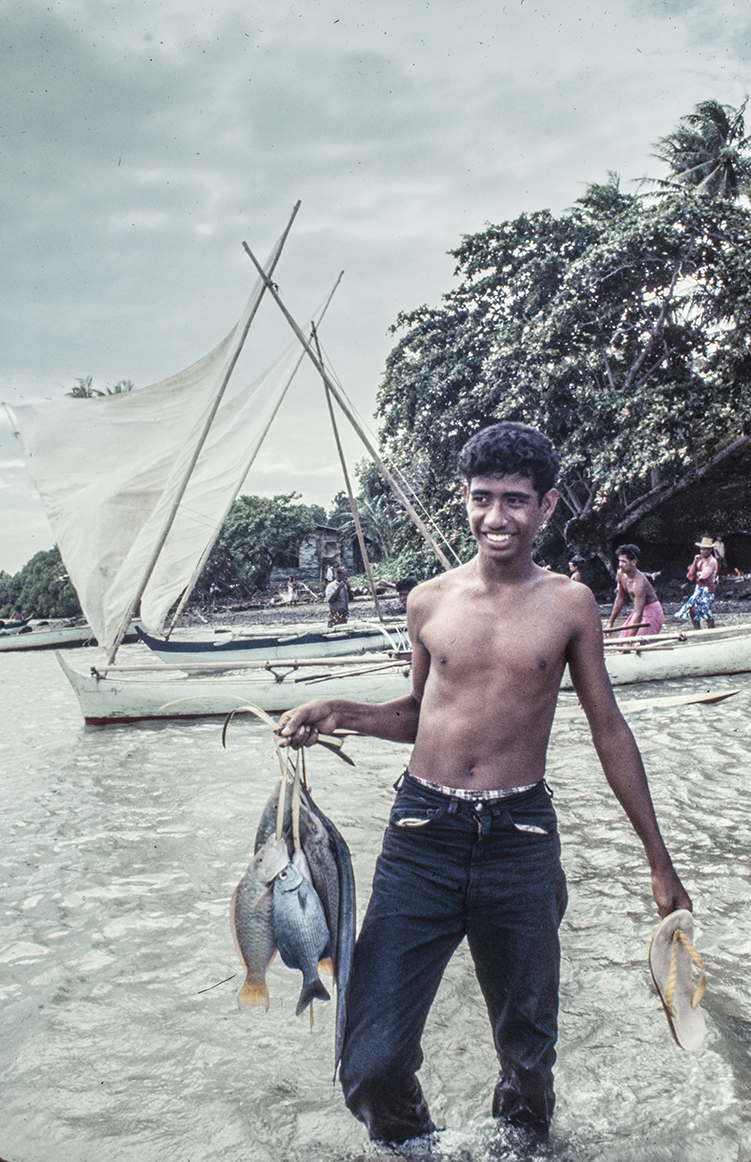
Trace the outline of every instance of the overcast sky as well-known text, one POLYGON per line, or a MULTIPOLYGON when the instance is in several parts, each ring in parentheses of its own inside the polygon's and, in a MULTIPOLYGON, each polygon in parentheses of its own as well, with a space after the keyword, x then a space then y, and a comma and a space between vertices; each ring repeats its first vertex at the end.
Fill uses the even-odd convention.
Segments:
MULTIPOLYGON (((126 377, 141 388, 188 366, 218 343, 238 318, 254 279, 241 241, 265 258, 298 198, 303 203, 275 277, 288 306, 304 325, 343 269, 345 276, 320 332, 325 350, 348 394, 370 423, 386 355, 395 340, 388 330, 399 311, 438 301, 453 283, 450 250, 465 233, 545 206, 558 213, 613 169, 624 182, 663 170, 650 156, 652 144, 704 98, 738 106, 749 90, 751 10, 745 0, 567 0, 354 0, 200 0, 2 0, 0 7, 0 182, 2 186, 0 288, 0 399, 8 402, 61 396, 86 375, 101 389, 126 377)), ((318 381, 307 371, 296 383, 245 490, 266 494, 295 490, 325 506, 342 486, 318 381)), ((0 422, 0 568, 12 573, 53 539, 3 412, 0 422)), ((258 372, 286 344, 289 332, 269 302, 252 336, 248 357, 258 372)), ((352 461, 363 454, 354 437, 346 443, 352 461)))

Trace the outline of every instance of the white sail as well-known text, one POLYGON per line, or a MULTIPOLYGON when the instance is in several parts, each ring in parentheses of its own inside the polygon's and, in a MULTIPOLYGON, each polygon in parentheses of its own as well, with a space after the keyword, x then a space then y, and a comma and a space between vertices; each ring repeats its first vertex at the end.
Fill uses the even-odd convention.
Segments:
MULTIPOLYGON (((216 350, 190 368, 155 385, 128 393, 83 400, 70 398, 14 406, 11 412, 32 480, 40 494, 69 575, 86 616, 101 645, 111 646, 131 605, 183 478, 217 391, 236 348, 249 311, 216 350)), ((278 404, 299 350, 295 343, 260 380, 222 402, 156 566, 141 599, 141 612, 146 627, 158 633, 168 609, 188 582, 199 556, 243 481, 253 440, 261 440, 268 416, 278 404)))

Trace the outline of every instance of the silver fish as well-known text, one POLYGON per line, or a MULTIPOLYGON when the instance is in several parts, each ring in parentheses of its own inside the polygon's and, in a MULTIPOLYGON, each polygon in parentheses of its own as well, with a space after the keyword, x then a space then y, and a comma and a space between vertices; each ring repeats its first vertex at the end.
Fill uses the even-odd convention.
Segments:
POLYGON ((239 1007, 262 1005, 268 1010, 269 1004, 269 995, 265 977, 266 971, 276 952, 276 943, 273 924, 273 891, 264 878, 274 866, 274 861, 267 847, 263 847, 254 857, 233 894, 230 909, 230 919, 233 936, 246 970, 246 978, 238 998, 239 1007))
POLYGON ((290 862, 275 878, 273 888, 273 926, 280 954, 287 967, 299 969, 303 975, 303 984, 296 1011, 299 1016, 315 997, 326 1001, 331 997, 317 974, 319 962, 330 955, 330 940, 321 903, 313 887, 290 862))
POLYGON ((339 919, 339 874, 336 860, 331 847, 328 834, 322 822, 305 803, 301 803, 300 816, 300 835, 302 847, 310 869, 310 878, 322 904, 330 937, 332 953, 332 960, 335 960, 338 943, 339 919))
POLYGON ((313 883, 313 878, 308 860, 304 850, 300 849, 293 853, 290 861, 309 883, 313 883))
POLYGON ((355 883, 351 857, 347 844, 334 824, 317 806, 306 788, 304 795, 304 803, 325 827, 338 868, 339 904, 337 938, 332 957, 337 988, 337 997, 335 1030, 335 1077, 342 1054, 347 1012, 347 997, 352 970, 356 933, 356 906, 355 883))
MULTIPOLYGON (((280 789, 282 785, 281 779, 276 785, 263 810, 256 834, 254 849, 256 853, 263 845, 271 834, 276 832, 277 814, 280 789)), ((291 846, 291 797, 285 790, 286 796, 284 822, 283 829, 284 835, 290 837, 289 842, 291 846)))
POLYGON ((274 833, 268 836, 265 842, 256 852, 253 863, 256 877, 261 883, 270 884, 281 870, 286 866, 289 860, 287 845, 284 839, 277 840, 274 833))

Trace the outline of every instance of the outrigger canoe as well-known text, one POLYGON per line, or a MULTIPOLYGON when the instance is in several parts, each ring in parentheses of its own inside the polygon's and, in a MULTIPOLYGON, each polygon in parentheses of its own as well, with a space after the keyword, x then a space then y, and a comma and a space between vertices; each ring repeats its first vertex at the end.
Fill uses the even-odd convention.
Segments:
MULTIPOLYGON (((225 663, 185 665, 183 670, 173 665, 92 666, 89 675, 74 669, 60 653, 58 659, 76 694, 87 724, 106 725, 150 719, 225 715, 248 701, 271 713, 279 713, 317 697, 342 697, 357 701, 387 701, 409 692, 409 659, 381 653, 348 657, 308 659, 291 662, 244 663, 229 672, 225 663)), ((751 627, 741 627, 745 632, 731 630, 710 639, 709 633, 686 635, 688 639, 655 647, 648 644, 622 653, 620 647, 606 653, 606 664, 614 686, 676 678, 695 678, 751 672, 751 627)), ((572 688, 567 671, 561 689, 572 688)))
POLYGON ((410 648, 405 624, 389 626, 370 621, 350 621, 344 625, 329 629, 312 627, 303 623, 283 627, 261 626, 254 629, 244 628, 236 635, 201 640, 159 639, 149 634, 139 625, 134 626, 139 638, 162 663, 179 667, 186 664, 225 663, 229 669, 236 664, 255 660, 279 662, 373 653, 383 650, 402 650, 410 648))
MULTIPOLYGON (((690 630, 638 638, 610 640, 606 646, 606 666, 614 686, 650 681, 736 674, 751 671, 751 624, 712 630, 690 630), (638 643, 625 646, 623 642, 638 643)), ((566 672, 563 685, 570 686, 570 680, 566 672)))
POLYGON ((87 724, 101 726, 127 723, 147 719, 189 718, 226 714, 249 702, 275 715, 316 697, 344 697, 358 701, 386 701, 409 693, 410 664, 392 659, 387 653, 286 663, 244 663, 228 674, 226 663, 188 665, 183 671, 172 665, 92 667, 88 675, 73 668, 61 653, 57 653, 58 660, 74 690, 87 724))
POLYGON ((53 625, 43 623, 35 626, 27 625, 23 630, 0 630, 0 652, 85 646, 98 644, 90 625, 53 625))

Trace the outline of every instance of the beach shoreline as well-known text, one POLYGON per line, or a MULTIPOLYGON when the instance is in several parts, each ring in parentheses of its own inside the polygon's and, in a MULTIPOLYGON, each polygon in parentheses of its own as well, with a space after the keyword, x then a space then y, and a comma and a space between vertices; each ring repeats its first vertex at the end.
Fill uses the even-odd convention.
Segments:
MULTIPOLYGON (((272 603, 270 598, 237 607, 223 607, 216 609, 187 610, 180 619, 178 630, 201 626, 206 627, 278 625, 310 623, 325 629, 328 615, 324 601, 285 605, 272 603)), ((720 593, 715 609, 715 628, 751 623, 751 601, 723 597, 720 593)), ((350 606, 350 621, 377 621, 378 617, 374 603, 370 597, 356 597, 350 606)), ((673 628, 690 627, 690 622, 675 620, 675 614, 685 600, 683 596, 680 600, 662 600, 665 617, 664 633, 672 623, 673 628)), ((380 601, 383 616, 389 622, 401 620, 402 608, 396 598, 388 597, 380 601)), ((597 602, 604 623, 609 617, 612 603, 597 602)), ((627 609, 623 616, 624 622, 628 613, 627 609)))

